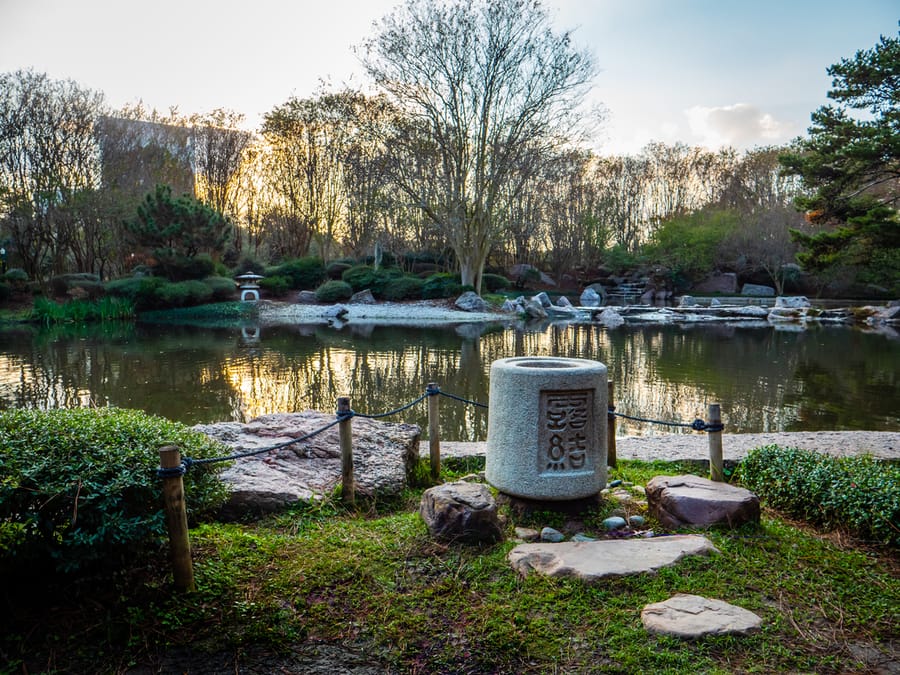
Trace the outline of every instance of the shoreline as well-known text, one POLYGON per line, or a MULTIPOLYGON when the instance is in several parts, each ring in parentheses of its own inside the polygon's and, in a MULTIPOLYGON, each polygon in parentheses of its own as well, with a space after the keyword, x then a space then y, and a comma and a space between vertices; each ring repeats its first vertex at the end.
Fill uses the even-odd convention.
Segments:
MULTIPOLYGON (((779 445, 785 447, 795 447, 834 456, 860 456, 869 454, 878 459, 894 462, 900 461, 900 431, 802 431, 735 434, 722 434, 724 461, 736 465, 751 449, 768 445, 779 445)), ((709 462, 708 437, 704 434, 696 433, 686 434, 663 434, 648 436, 616 436, 617 458, 623 460, 709 462)), ((485 457, 486 441, 468 442, 451 442, 441 441, 441 457, 463 458, 468 457, 485 457)), ((420 453, 424 458, 429 456, 429 441, 420 441, 420 453)))

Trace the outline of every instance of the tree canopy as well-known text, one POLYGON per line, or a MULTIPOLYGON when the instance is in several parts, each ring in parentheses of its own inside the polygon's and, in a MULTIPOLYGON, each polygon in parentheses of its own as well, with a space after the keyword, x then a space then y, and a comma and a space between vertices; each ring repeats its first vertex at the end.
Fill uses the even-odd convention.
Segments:
POLYGON ((555 34, 540 0, 410 0, 376 25, 376 35, 366 43, 364 63, 369 74, 407 117, 395 126, 386 146, 393 152, 393 177, 411 201, 419 205, 446 237, 458 258, 463 283, 479 288, 487 255, 502 231, 504 202, 519 192, 537 158, 569 135, 568 123, 595 72, 592 57, 573 48, 570 33, 555 34))
POLYGON ((834 78, 828 96, 836 104, 822 106, 813 115, 808 137, 797 142, 794 151, 780 158, 787 171, 799 175, 810 194, 797 202, 811 220, 826 225, 826 230, 813 234, 794 233, 805 250, 797 257, 808 270, 818 273, 848 271, 854 273, 859 281, 883 285, 892 290, 900 289, 900 220, 896 211, 900 193, 900 37, 882 37, 872 49, 858 51, 854 57, 844 59, 828 68, 827 73, 834 78))

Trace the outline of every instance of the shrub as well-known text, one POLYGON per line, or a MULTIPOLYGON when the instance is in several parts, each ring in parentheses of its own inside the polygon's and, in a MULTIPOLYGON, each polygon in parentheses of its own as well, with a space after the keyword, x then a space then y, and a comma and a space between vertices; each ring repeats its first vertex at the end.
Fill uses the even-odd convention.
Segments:
POLYGON ((270 273, 274 276, 280 276, 287 277, 290 282, 290 288, 300 290, 307 290, 316 288, 326 277, 325 269, 322 259, 315 257, 307 257, 298 259, 287 261, 273 268, 270 273))
POLYGON ((235 277, 243 274, 252 273, 262 275, 266 272, 266 265, 254 257, 249 255, 245 255, 241 257, 233 271, 235 277))
POLYGON ((275 297, 284 297, 292 287, 292 283, 290 277, 279 275, 275 275, 259 280, 259 286, 275 297))
POLYGON ((208 302, 212 297, 213 293, 212 289, 201 281, 192 280, 165 284, 159 289, 159 298, 162 305, 168 307, 184 307, 202 304, 208 302))
POLYGON ((212 299, 215 301, 225 301, 233 299, 236 293, 236 286, 233 279, 223 276, 211 276, 203 280, 203 283, 207 285, 212 291, 212 299))
POLYGON ((380 268, 376 270, 372 267, 367 265, 357 265, 345 271, 342 276, 342 280, 350 284, 355 292, 367 289, 371 290, 374 296, 380 297, 385 287, 391 280, 399 278, 403 276, 403 272, 398 268, 380 268))
MULTIPOLYGON (((137 411, 103 408, 41 411, 20 409, 0 412, 0 559, 4 566, 52 563, 61 571, 73 571, 96 562, 120 563, 134 558, 156 542, 165 532, 159 481, 154 472, 159 463, 157 448, 170 443, 178 445, 186 456, 197 458, 227 454, 227 449, 188 427, 137 411)), ((188 511, 194 521, 218 507, 227 495, 227 490, 208 466, 195 466, 184 476, 188 511)))
POLYGON ((29 280, 28 274, 22 268, 11 268, 2 276, 5 280, 15 287, 20 286, 24 286, 29 280))
POLYGON ((329 264, 326 269, 327 278, 340 280, 344 272, 352 267, 352 263, 336 261, 329 264))
POLYGON ((10 285, 0 280, 0 301, 8 299, 12 294, 12 289, 10 285))
POLYGON ((872 537, 884 543, 900 544, 900 531, 896 528, 900 520, 900 467, 865 456, 837 458, 804 450, 770 445, 751 451, 739 467, 739 479, 749 489, 755 492, 773 508, 825 527, 847 529, 861 537, 872 537))
POLYGON ((115 297, 126 298, 133 303, 135 310, 142 311, 160 307, 162 303, 161 290, 168 283, 163 279, 156 277, 143 276, 115 280, 105 283, 105 289, 107 294, 115 297))
POLYGON ((103 288, 99 276, 95 274, 87 273, 72 273, 53 276, 50 283, 53 294, 59 297, 66 296, 74 289, 82 289, 88 297, 96 297, 102 293, 103 288))
POLYGON ((331 280, 326 282, 317 288, 315 292, 317 301, 327 303, 340 301, 349 299, 353 294, 353 288, 346 281, 331 280))
POLYGON ((423 298, 445 298, 457 296, 465 290, 461 284, 458 275, 454 275, 446 273, 439 273, 428 277, 424 282, 422 292, 423 298))
POLYGON ((380 296, 386 300, 396 301, 417 298, 422 298, 422 292, 424 285, 424 280, 410 276, 406 276, 390 280, 384 287, 380 296))
POLYGON ((165 275, 169 280, 176 281, 200 280, 216 274, 216 264, 208 254, 200 254, 192 257, 180 256, 168 258, 164 267, 165 275))
POLYGON ((499 290, 512 287, 512 282, 504 276, 497 274, 483 274, 482 279, 483 291, 494 293, 499 290))

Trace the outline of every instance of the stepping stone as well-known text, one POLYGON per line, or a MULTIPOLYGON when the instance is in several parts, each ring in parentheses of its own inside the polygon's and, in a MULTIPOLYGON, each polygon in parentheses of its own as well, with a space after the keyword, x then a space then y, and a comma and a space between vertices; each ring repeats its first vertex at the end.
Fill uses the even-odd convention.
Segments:
POLYGON ((708 599, 701 596, 685 594, 677 594, 665 601, 645 606, 641 613, 641 620, 646 630, 652 633, 668 635, 688 639, 699 638, 708 635, 732 634, 745 635, 760 628, 762 620, 759 616, 743 608, 715 599, 708 599))
POLYGON ((676 528, 690 526, 704 527, 719 524, 735 528, 747 522, 758 523, 760 518, 760 506, 758 497, 748 490, 722 482, 716 482, 693 475, 656 476, 645 485, 649 512, 666 528, 676 528))
POLYGON ((654 572, 660 568, 674 565, 687 555, 703 555, 718 551, 707 538, 696 535, 677 535, 648 539, 622 540, 603 540, 587 542, 539 543, 520 544, 511 550, 507 557, 511 565, 520 575, 525 576, 533 572, 553 577, 566 577, 591 582, 604 578, 654 572))

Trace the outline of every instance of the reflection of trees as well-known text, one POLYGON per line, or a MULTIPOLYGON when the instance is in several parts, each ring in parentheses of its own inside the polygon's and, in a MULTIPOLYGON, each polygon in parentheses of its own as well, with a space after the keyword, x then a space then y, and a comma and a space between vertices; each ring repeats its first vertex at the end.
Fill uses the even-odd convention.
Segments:
MULTIPOLYGON (((512 355, 558 356, 596 359, 606 364, 615 383, 617 410, 658 419, 690 421, 694 416, 705 417, 708 402, 721 402, 728 431, 848 428, 897 429, 900 352, 888 338, 847 329, 824 329, 793 333, 764 329, 648 327, 608 331, 592 325, 555 325, 490 332, 475 340, 445 328, 425 329, 375 327, 366 337, 347 329, 296 327, 263 328, 260 342, 248 349, 238 329, 208 329, 171 326, 127 326, 112 330, 100 328, 0 333, 0 407, 68 407, 93 404, 132 407, 189 423, 246 418, 266 413, 311 409, 334 410, 337 397, 349 395, 355 411, 381 414, 421 396, 428 382, 436 381, 445 392, 487 404, 491 363, 512 355)), ((447 440, 481 440, 487 436, 487 410, 443 398, 441 402, 442 437, 447 440)), ((389 420, 427 425, 427 408, 424 403, 389 420)), ((659 433, 672 429, 623 422, 624 433, 659 433)))

